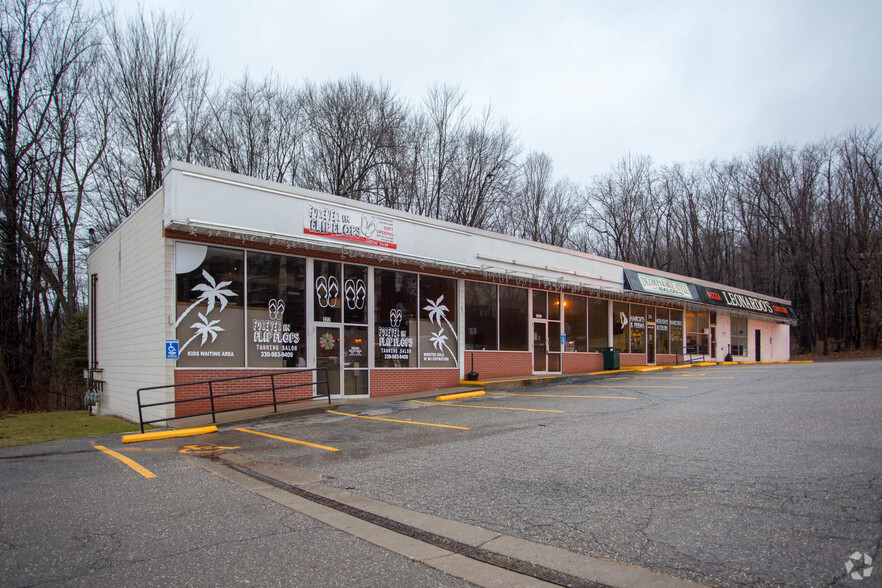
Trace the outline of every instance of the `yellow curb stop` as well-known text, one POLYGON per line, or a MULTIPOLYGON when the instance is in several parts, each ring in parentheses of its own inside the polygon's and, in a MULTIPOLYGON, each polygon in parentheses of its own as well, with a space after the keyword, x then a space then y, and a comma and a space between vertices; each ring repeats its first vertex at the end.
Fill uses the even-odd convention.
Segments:
POLYGON ((147 433, 124 435, 121 439, 123 443, 128 443, 153 440, 200 435, 216 432, 218 428, 214 425, 205 427, 163 431, 156 431, 147 433))
POLYGON ((467 392, 452 394, 438 396, 434 399, 438 402, 453 400, 457 400, 466 398, 482 396, 485 395, 485 391, 475 391, 471 392, 467 392))

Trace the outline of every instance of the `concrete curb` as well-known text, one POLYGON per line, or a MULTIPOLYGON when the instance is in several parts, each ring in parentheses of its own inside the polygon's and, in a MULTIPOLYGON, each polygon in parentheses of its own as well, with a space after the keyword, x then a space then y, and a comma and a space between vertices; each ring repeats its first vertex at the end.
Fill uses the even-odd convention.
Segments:
MULTIPOLYGON (((414 511, 347 492, 321 483, 322 474, 286 464, 251 461, 234 453, 226 453, 223 459, 284 483, 364 512, 391 520, 402 525, 437 535, 501 556, 532 564, 582 579, 589 584, 614 587, 688 588, 702 585, 645 569, 588 556, 506 535, 479 527, 414 511)), ((221 460, 214 461, 200 460, 200 464, 228 480, 267 498, 380 546, 480 586, 516 586, 549 585, 537 579, 463 557, 404 535, 400 535, 286 492, 224 466, 221 460)))

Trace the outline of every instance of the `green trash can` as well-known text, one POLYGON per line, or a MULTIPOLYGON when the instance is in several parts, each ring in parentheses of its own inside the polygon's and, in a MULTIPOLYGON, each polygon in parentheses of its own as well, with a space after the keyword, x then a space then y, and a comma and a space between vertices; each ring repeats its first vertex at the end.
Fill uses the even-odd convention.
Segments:
POLYGON ((613 347, 602 348, 604 363, 604 370, 616 370, 620 369, 620 353, 619 348, 613 347))

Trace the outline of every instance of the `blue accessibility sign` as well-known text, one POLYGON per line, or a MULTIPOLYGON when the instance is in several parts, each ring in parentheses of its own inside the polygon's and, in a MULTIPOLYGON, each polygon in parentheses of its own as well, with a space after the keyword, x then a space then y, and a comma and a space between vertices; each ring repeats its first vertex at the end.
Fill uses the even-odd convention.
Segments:
POLYGON ((179 359, 179 340, 174 339, 172 340, 166 340, 165 343, 166 355, 166 359, 179 359))

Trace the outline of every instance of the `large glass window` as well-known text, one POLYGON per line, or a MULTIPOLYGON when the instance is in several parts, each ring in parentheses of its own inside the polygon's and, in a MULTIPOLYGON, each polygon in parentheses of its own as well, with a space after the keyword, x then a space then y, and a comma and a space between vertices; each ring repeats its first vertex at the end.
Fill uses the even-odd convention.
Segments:
POLYGON ((417 295, 418 285, 417 274, 388 270, 376 269, 374 273, 375 303, 375 367, 417 367, 417 358, 414 344, 417 334, 417 295))
POLYGON ((523 288, 504 286, 499 286, 499 331, 500 349, 508 351, 527 351, 529 342, 528 335, 529 324, 527 307, 529 291, 523 288))
POLYGON ((561 320, 561 294, 557 292, 548 292, 548 320, 559 321, 561 320))
POLYGON ((419 333, 420 367, 457 367, 458 341, 456 325, 457 292, 456 291, 457 283, 455 279, 426 275, 421 275, 419 279, 419 314, 420 318, 419 333))
POLYGON ((306 262, 301 258, 252 252, 247 254, 247 298, 246 337, 248 353, 248 365, 252 367, 306 367, 306 262))
POLYGON ((628 303, 617 302, 613 302, 613 346, 623 353, 627 353, 629 348, 629 332, 628 328, 630 311, 628 303))
POLYGON ((548 302, 548 293, 540 290, 532 290, 532 317, 538 319, 548 319, 548 314, 547 310, 548 302))
POLYGON ((244 251, 189 243, 175 243, 176 296, 176 312, 175 333, 180 343, 178 367, 241 367, 245 365, 244 339, 244 251))
POLYGON ((630 335, 631 353, 646 353, 646 305, 630 304, 630 320, 629 327, 630 335))
POLYGON ((734 316, 731 319, 731 354, 737 356, 746 356, 748 353, 747 343, 748 339, 748 319, 734 316))
POLYGON ((670 310, 670 331, 671 353, 678 354, 682 354, 684 349, 683 320, 683 310, 670 310))
POLYGON ((345 301, 344 308, 344 321, 348 324, 367 324, 368 309, 367 308, 367 267, 348 264, 344 266, 343 299, 345 301))
POLYGON ((497 337, 498 315, 497 286, 494 284, 466 281, 465 286, 465 337, 466 349, 473 350, 494 350, 498 348, 497 337))
POLYGON ((586 297, 568 294, 564 296, 564 329, 566 336, 566 342, 565 351, 587 352, 588 348, 587 330, 588 324, 588 316, 587 312, 586 297))
POLYGON ((609 304, 607 300, 588 298, 589 349, 593 351, 603 348, 609 347, 609 313, 608 315, 609 304))
POLYGON ((658 354, 671 354, 670 341, 670 313, 669 309, 659 308, 656 310, 657 340, 658 354))
POLYGON ((342 321, 341 288, 341 263, 317 260, 314 263, 314 319, 318 322, 327 322, 338 323, 342 321))
POLYGON ((700 312, 692 312, 690 311, 686 313, 686 323, 687 353, 705 355, 709 354, 709 317, 708 313, 700 312))

